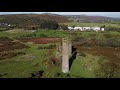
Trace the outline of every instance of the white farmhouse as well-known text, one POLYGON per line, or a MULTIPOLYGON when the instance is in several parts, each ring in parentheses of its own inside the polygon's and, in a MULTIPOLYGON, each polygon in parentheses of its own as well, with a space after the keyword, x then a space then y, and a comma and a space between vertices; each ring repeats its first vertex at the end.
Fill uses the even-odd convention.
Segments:
POLYGON ((88 30, 92 29, 89 27, 83 27, 83 31, 88 30))
POLYGON ((79 28, 78 27, 74 27, 74 30, 78 30, 79 28))
POLYGON ((101 31, 104 31, 104 28, 101 28, 101 31))
POLYGON ((78 30, 82 31, 82 27, 74 27, 74 30, 78 30))
POLYGON ((90 28, 94 31, 99 31, 100 29, 100 27, 94 26, 96 27, 92 27, 90 28))
POLYGON ((69 30, 73 30, 75 28, 71 27, 68 27, 69 30))
POLYGON ((82 27, 78 27, 78 30, 83 31, 82 27))
POLYGON ((92 30, 97 32, 98 31, 104 31, 106 29, 102 28, 98 27, 99 26, 91 27, 80 27, 78 26, 73 28, 73 27, 68 26, 69 31, 70 30, 74 30, 74 31, 78 30, 83 31, 88 31, 92 30))

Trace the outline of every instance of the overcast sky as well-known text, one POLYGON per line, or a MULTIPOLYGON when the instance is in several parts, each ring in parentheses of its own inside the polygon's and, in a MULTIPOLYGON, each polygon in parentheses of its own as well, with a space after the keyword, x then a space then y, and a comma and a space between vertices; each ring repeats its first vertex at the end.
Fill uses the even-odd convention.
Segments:
POLYGON ((0 14, 26 14, 33 13, 37 14, 46 13, 51 13, 63 15, 79 15, 83 14, 88 15, 97 15, 102 16, 115 17, 120 17, 120 12, 0 12, 0 14))

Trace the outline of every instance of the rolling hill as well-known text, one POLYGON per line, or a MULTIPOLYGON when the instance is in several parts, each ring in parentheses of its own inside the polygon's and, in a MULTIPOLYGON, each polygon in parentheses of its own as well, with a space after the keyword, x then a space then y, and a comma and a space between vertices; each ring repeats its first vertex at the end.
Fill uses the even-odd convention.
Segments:
POLYGON ((60 23, 66 23, 71 21, 76 22, 86 22, 93 23, 91 22, 96 23, 96 22, 101 23, 105 23, 103 22, 107 23, 111 22, 113 23, 120 22, 120 18, 116 18, 101 16, 95 16, 79 15, 61 15, 49 13, 44 13, 42 14, 12 14, 0 15, 0 23, 8 23, 14 25, 21 26, 19 27, 24 26, 28 26, 35 27, 33 26, 38 27, 42 22, 46 21, 44 22, 49 21, 54 21, 60 23))
POLYGON ((73 21, 76 22, 113 22, 120 21, 120 18, 107 17, 103 16, 94 16, 80 15, 65 15, 68 19, 73 21))
POLYGON ((49 20, 59 22, 57 23, 62 23, 70 21, 64 16, 55 14, 56 15, 52 14, 8 14, 10 15, 6 14, 8 15, 0 15, 0 23, 4 22, 7 23, 13 24, 24 25, 28 24, 31 25, 38 25, 40 22, 49 20))

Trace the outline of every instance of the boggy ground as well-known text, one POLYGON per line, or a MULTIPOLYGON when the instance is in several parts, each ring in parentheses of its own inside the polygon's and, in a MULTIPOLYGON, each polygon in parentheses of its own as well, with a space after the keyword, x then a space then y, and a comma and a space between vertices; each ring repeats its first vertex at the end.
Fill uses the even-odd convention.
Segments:
POLYGON ((18 40, 14 39, 11 39, 7 37, 3 37, 5 38, 1 38, 0 43, 1 41, 0 45, 3 45, 4 43, 4 47, 1 46, 0 49, 1 50, 0 55, 0 78, 33 78, 40 77, 38 78, 45 77, 55 77, 54 74, 61 72, 61 67, 60 69, 61 63, 60 65, 61 61, 59 55, 59 51, 57 54, 56 51, 56 43, 54 43, 59 41, 59 39, 51 38, 49 39, 48 37, 47 39, 43 38, 33 38, 32 41, 28 40, 26 42, 22 42, 18 40), (42 76, 39 72, 39 71, 43 71, 44 72, 42 76), (32 43, 26 43, 28 42, 34 42, 32 43))
POLYGON ((27 48, 27 46, 17 41, 15 41, 15 40, 8 37, 0 37, 0 60, 6 59, 9 58, 14 57, 21 54, 26 54, 18 51, 17 53, 16 50, 18 50, 22 49, 27 48))
POLYGON ((62 41, 61 40, 61 38, 22 38, 24 39, 19 39, 20 41, 25 43, 26 42, 34 42, 36 44, 41 44, 54 43, 62 41))
POLYGON ((86 44, 81 44, 83 45, 77 44, 76 45, 74 44, 77 49, 78 53, 81 52, 86 52, 93 55, 98 56, 103 56, 107 58, 112 62, 116 64, 120 65, 120 47, 113 47, 105 46, 107 47, 97 46, 96 43, 95 39, 90 39, 86 42, 90 42, 89 43, 87 47, 86 44))

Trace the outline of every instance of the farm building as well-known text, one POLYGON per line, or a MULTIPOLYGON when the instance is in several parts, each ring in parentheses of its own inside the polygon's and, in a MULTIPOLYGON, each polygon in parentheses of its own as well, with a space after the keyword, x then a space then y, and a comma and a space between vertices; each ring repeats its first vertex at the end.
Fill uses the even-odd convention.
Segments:
POLYGON ((97 26, 93 27, 72 27, 68 26, 68 30, 72 30, 77 31, 75 30, 84 31, 104 31, 105 30, 102 26, 102 28, 97 26))

